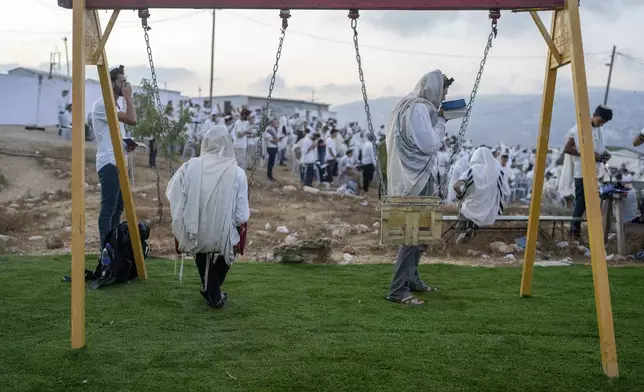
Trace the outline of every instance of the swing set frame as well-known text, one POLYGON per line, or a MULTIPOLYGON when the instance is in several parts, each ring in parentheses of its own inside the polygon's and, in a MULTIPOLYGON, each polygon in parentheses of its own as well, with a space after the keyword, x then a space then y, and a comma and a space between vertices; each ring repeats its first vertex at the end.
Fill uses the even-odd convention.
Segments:
MULTIPOLYGON (((59 6, 73 9, 73 71, 72 94, 73 98, 72 175, 72 279, 71 302, 71 348, 82 348, 85 344, 85 151, 84 129, 85 117, 85 65, 96 65, 105 102, 114 102, 105 46, 121 9, 170 8, 195 8, 207 9, 224 8, 247 9, 348 9, 373 10, 507 10, 530 13, 548 48, 532 195, 520 293, 521 297, 530 297, 546 161, 551 124, 556 81, 559 68, 571 64, 582 164, 596 308, 603 372, 611 378, 619 375, 610 294, 595 166, 589 102, 578 0, 355 0, 349 3, 338 0, 71 0, 58 0, 59 6), (97 9, 114 10, 105 30, 101 29, 97 9), (549 32, 536 11, 552 11, 552 25, 549 32)), ((136 265, 140 279, 146 279, 147 275, 140 243, 136 215, 126 168, 115 105, 105 104, 108 122, 119 174, 119 179, 133 246, 136 265)))

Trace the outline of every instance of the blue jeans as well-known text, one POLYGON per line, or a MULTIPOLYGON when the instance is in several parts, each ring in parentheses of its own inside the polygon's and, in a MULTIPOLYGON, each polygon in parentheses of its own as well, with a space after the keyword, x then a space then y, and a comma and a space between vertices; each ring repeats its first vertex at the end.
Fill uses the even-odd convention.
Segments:
POLYGON ((101 187, 101 207, 98 220, 98 224, 101 242, 103 246, 106 237, 110 230, 120 223, 120 218, 124 208, 123 200, 120 188, 118 174, 118 170, 116 166, 112 164, 108 164, 101 168, 98 174, 101 187))
MULTIPOLYGON (((585 197, 583 179, 581 178, 574 178, 575 190, 575 198, 573 211, 572 218, 581 218, 584 214, 586 212, 585 197)), ((581 222, 577 221, 571 223, 571 233, 575 235, 579 235, 581 231, 581 222)))

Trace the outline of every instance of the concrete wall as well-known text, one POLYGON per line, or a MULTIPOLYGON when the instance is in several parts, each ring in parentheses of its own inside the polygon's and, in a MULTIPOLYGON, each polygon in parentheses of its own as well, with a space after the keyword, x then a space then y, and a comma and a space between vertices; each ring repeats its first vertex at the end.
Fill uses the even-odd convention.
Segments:
MULTIPOLYGON (((71 84, 67 81, 59 79, 49 79, 45 76, 39 76, 27 73, 17 74, 15 72, 10 75, 0 73, 0 124, 7 125, 27 125, 50 126, 58 123, 57 110, 57 101, 63 90, 71 90, 71 84)), ((90 112, 94 104, 101 96, 100 84, 94 80, 86 80, 85 107, 86 113, 90 112)), ((176 105, 182 97, 179 92, 161 90, 160 95, 162 103, 166 104, 168 100, 172 100, 176 105)), ((139 91, 136 86, 133 91, 139 91)))

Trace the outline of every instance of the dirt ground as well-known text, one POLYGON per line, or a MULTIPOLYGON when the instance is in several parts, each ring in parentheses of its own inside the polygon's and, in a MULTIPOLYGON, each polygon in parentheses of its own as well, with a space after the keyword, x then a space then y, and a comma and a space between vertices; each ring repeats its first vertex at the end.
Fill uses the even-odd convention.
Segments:
MULTIPOLYGON (((332 253, 322 262, 335 263, 391 263, 395 260, 396 248, 380 244, 379 229, 379 205, 376 186, 372 189, 365 200, 307 193, 302 191, 297 179, 291 177, 290 168, 279 168, 275 171, 279 183, 266 183, 265 168, 258 168, 250 200, 251 214, 247 252, 239 261, 273 261, 275 249, 289 241, 331 238, 332 253), (279 226, 286 226, 289 235, 275 232, 279 226), (283 189, 290 184, 297 189, 283 189)), ((0 253, 27 254, 70 253, 71 197, 69 191, 71 179, 71 142, 59 140, 56 129, 29 131, 17 126, 0 126, 0 234, 16 238, 15 242, 0 248, 0 253)), ((447 263, 482 266, 522 265, 523 252, 518 248, 509 256, 494 252, 490 247, 490 242, 501 241, 509 245, 526 234, 523 229, 500 232, 480 232, 468 243, 455 244, 454 239, 432 245, 423 256, 422 263, 447 263)), ((156 187, 156 171, 147 167, 147 152, 143 149, 134 153, 135 176, 133 189, 137 218, 150 222, 152 234, 149 243, 154 257, 174 257, 174 240, 171 232, 167 200, 162 196, 165 220, 160 224, 158 220, 158 197, 156 187)), ((86 248, 88 253, 97 253, 99 245, 97 219, 100 206, 100 189, 95 168, 95 145, 88 141, 86 149, 86 248)), ((578 263, 589 263, 590 259, 571 242, 565 247, 558 247, 556 243, 568 239, 558 237, 549 241, 541 239, 538 249, 538 261, 568 260, 578 263)), ((161 182, 163 193, 170 175, 167 162, 160 156, 157 163, 161 170, 161 182)), ((526 215, 529 206, 512 206, 505 210, 508 214, 526 215)), ((641 246, 641 238, 629 238, 628 242, 636 251, 641 246)), ((632 259, 618 259, 611 264, 633 264, 632 259)), ((614 253, 614 244, 609 241, 607 254, 614 253)), ((455 208, 446 207, 444 213, 454 215, 455 208)))

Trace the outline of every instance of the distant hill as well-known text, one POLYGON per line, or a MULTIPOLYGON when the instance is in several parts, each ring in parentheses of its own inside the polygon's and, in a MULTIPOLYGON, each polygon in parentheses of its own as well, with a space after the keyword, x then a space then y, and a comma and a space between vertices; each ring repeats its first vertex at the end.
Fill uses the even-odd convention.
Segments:
MULTIPOLYGON (((477 97, 466 136, 476 144, 495 144, 501 141, 508 145, 536 146, 541 106, 541 95, 482 94, 477 97)), ((609 98, 609 106, 613 108, 615 115, 614 120, 605 127, 606 144, 621 146, 629 146, 633 136, 644 128, 644 92, 612 89, 609 98)), ((572 91, 557 91, 554 107, 550 141, 550 146, 562 146, 566 134, 575 123, 575 107, 572 91)), ((369 101, 374 125, 377 130, 382 124, 386 124, 391 111, 400 98, 396 97, 384 97, 369 101)), ((335 106, 330 109, 337 113, 340 124, 358 120, 362 125, 366 124, 363 101, 358 101, 335 106)), ((604 88, 590 88, 591 111, 604 100, 604 88)), ((456 134, 461 124, 459 119, 448 122, 448 134, 456 134)))

